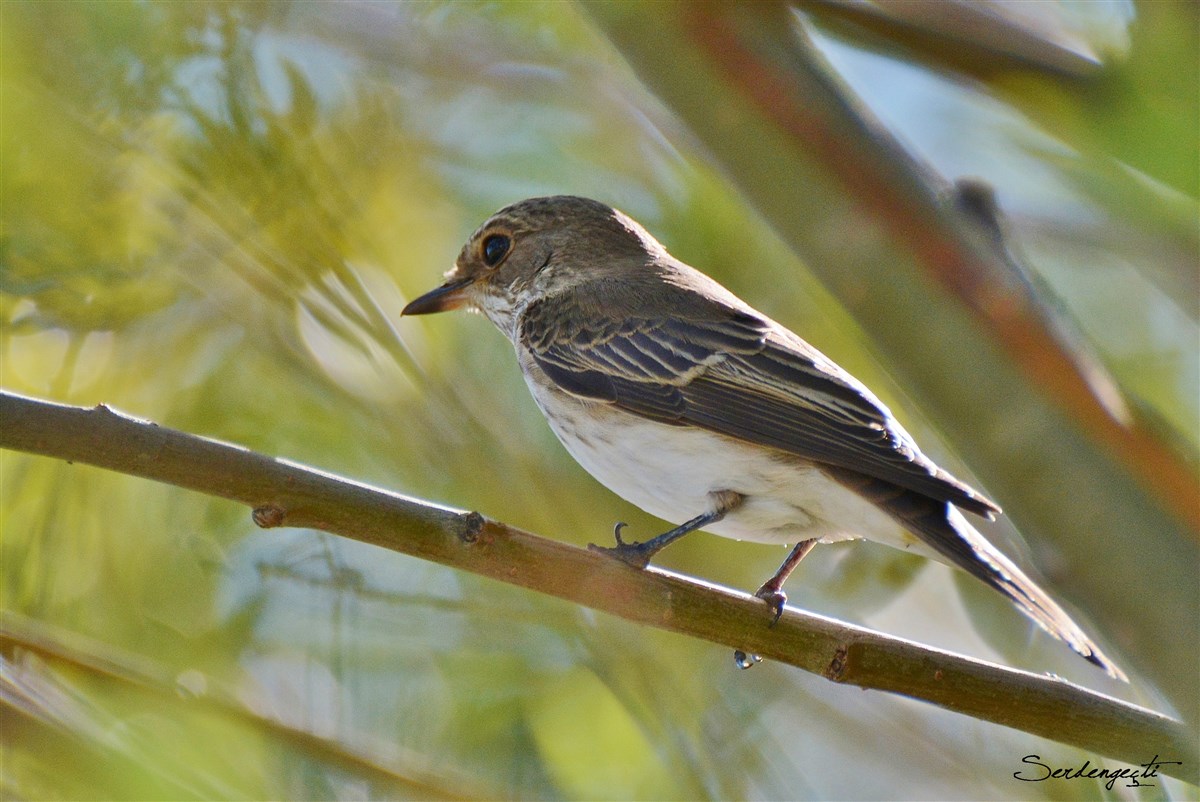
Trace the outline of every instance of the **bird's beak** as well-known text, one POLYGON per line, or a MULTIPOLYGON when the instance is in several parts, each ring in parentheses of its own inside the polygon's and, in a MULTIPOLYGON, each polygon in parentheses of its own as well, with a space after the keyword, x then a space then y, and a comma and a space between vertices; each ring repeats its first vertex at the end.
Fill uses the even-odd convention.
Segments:
POLYGON ((411 301, 401 310, 401 315, 416 315, 436 313, 456 309, 467 303, 464 290, 474 281, 474 277, 465 277, 451 280, 411 301))

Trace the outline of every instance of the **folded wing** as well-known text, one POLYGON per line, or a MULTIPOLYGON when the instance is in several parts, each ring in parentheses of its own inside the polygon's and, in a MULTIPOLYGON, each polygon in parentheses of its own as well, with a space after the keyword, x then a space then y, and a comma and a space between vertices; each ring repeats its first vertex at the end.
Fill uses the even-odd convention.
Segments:
POLYGON ((520 320, 520 335, 540 368, 559 388, 576 396, 609 403, 628 412, 672 425, 692 425, 792 454, 814 462, 851 470, 991 518, 1000 508, 929 461, 879 401, 856 380, 791 332, 751 312, 715 303, 700 316, 670 318, 589 316, 583 308, 564 309, 551 297, 529 307, 520 320))

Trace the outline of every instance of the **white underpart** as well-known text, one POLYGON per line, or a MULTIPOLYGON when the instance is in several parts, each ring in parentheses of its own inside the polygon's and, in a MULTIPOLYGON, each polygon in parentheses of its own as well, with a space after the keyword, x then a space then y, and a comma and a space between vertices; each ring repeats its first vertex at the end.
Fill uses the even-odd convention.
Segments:
POLYGON ((813 538, 828 542, 861 537, 938 559, 937 555, 880 509, 818 471, 767 449, 694 427, 663 424, 595 402, 579 399, 556 388, 527 357, 521 364, 530 390, 561 443, 590 474, 625 500, 675 525, 714 509, 717 494, 728 490, 743 495, 743 503, 720 520, 705 530, 733 539, 782 544, 813 538))

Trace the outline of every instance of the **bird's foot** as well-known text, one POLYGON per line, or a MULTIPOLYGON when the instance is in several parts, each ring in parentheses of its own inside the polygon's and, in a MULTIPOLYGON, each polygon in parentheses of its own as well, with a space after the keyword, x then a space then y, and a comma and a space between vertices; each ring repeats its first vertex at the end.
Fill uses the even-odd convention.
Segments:
POLYGON ((618 522, 614 528, 615 546, 611 547, 600 546, 592 543, 588 543, 588 550, 596 552, 606 554, 636 568, 643 569, 648 565, 651 558, 662 547, 655 543, 658 538, 645 542, 627 542, 622 539, 621 532, 627 525, 623 522, 618 522))
POLYGON ((788 598, 782 587, 784 583, 802 559, 814 548, 818 541, 814 539, 809 539, 797 543, 778 570, 754 593, 756 597, 765 601, 772 611, 773 615, 771 622, 772 627, 777 623, 782 614, 788 598))
POLYGON ((742 496, 723 490, 720 496, 721 504, 709 511, 693 518, 645 542, 627 543, 621 538, 621 530, 627 525, 622 522, 614 526, 615 547, 605 547, 589 544, 589 550, 605 553, 637 568, 645 568, 653 556, 668 545, 691 532, 722 519, 728 511, 740 503, 742 496))
POLYGON ((788 598, 787 594, 779 588, 773 586, 773 583, 769 582, 758 589, 754 595, 758 598, 766 602, 773 613, 771 623, 772 628, 777 623, 782 614, 788 598))

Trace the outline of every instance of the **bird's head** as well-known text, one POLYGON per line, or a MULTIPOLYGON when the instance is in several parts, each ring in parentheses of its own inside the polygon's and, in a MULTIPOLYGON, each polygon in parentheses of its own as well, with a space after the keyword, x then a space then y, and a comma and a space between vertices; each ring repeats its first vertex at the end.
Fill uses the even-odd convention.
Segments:
POLYGON ((528 303, 608 276, 642 272, 665 253, 661 245, 634 220, 603 203, 571 195, 526 199, 497 211, 470 236, 442 285, 410 302, 403 310, 404 315, 430 314, 465 306, 483 313, 511 337, 517 316, 528 303))

